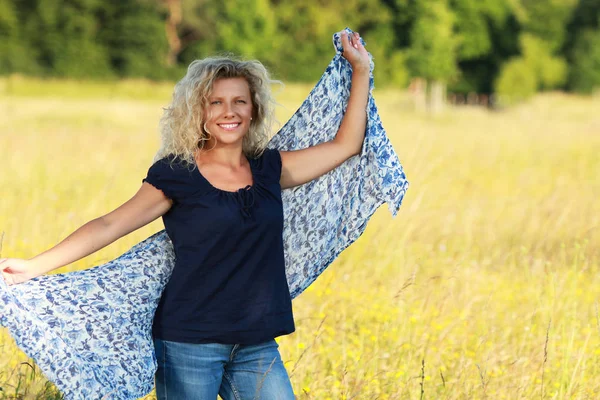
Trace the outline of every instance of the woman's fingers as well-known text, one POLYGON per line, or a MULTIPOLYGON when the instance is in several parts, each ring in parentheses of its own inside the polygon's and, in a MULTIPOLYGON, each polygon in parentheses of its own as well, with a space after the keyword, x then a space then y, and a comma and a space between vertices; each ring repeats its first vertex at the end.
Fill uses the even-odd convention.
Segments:
POLYGON ((23 281, 23 275, 25 271, 23 262, 24 260, 5 258, 0 260, 0 276, 3 278, 7 285, 13 285, 19 283, 23 281))
POLYGON ((342 31, 341 34, 342 44, 343 50, 345 54, 351 53, 356 50, 358 52, 353 54, 359 54, 366 53, 366 50, 363 45, 361 39, 359 32, 353 32, 352 34, 348 34, 346 31, 342 31))
POLYGON ((355 33, 349 35, 346 31, 342 31, 342 42, 343 46, 345 44, 349 47, 353 48, 358 49, 360 42, 360 36, 357 32, 353 32, 355 33))
POLYGON ((356 48, 355 37, 355 33, 351 34, 349 34, 346 32, 345 31, 347 38, 349 47, 353 47, 356 48))
POLYGON ((12 280, 11 280, 10 276, 9 276, 2 271, 0 271, 0 275, 3 280, 4 280, 7 285, 11 285, 12 284, 12 280))
POLYGON ((353 36, 355 35, 349 35, 347 32, 343 31, 342 34, 342 41, 343 53, 344 57, 349 58, 346 56, 350 55, 351 56, 352 51, 355 50, 355 46, 353 42, 353 36))
POLYGON ((7 259, 8 258, 3 258, 1 259, 0 260, 0 275, 9 286, 11 284, 11 280, 8 274, 4 272, 8 267, 8 265, 3 265, 7 259))
POLYGON ((8 260, 7 258, 3 258, 1 259, 0 260, 0 271, 4 276, 4 270, 9 266, 4 262, 8 260))
POLYGON ((359 70, 369 70, 369 56, 367 51, 361 40, 360 34, 356 32, 349 34, 345 31, 341 31, 341 41, 343 49, 342 56, 352 65, 353 69, 359 70))

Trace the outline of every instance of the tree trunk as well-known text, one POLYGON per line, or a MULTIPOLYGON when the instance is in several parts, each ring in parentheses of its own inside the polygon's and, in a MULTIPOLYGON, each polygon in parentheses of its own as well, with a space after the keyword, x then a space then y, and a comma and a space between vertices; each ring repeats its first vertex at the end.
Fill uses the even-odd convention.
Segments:
POLYGON ((415 111, 420 112, 425 112, 427 108, 427 100, 426 96, 427 90, 427 81, 422 78, 415 78, 410 82, 409 90, 413 98, 415 111))
POLYGON ((429 100, 429 111, 433 114, 437 114, 443 111, 445 105, 446 91, 446 84, 441 81, 434 81, 430 83, 429 100))
POLYGON ((181 0, 162 0, 169 10, 169 14, 165 24, 166 34, 169 46, 169 50, 167 56, 167 66, 175 66, 177 62, 177 57, 181 50, 182 46, 177 30, 177 26, 182 22, 182 15, 181 0))

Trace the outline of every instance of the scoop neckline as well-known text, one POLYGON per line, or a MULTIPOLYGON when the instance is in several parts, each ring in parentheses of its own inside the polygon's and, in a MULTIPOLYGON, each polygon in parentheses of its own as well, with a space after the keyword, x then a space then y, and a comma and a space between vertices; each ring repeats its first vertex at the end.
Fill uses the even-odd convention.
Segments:
POLYGON ((201 172, 199 167, 196 162, 195 169, 200 177, 205 181, 212 190, 223 193, 235 195, 236 194, 253 189, 256 183, 256 179, 254 171, 254 167, 253 160, 244 155, 249 164, 252 180, 252 184, 240 188, 234 191, 231 191, 219 188, 213 185, 201 172))

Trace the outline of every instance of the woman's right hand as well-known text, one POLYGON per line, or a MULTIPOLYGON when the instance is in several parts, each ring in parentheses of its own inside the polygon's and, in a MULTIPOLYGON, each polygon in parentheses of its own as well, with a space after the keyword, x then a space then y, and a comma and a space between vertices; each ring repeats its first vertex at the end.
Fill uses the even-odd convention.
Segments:
POLYGON ((30 260, 17 259, 9 258, 0 259, 0 272, 3 278, 8 285, 12 285, 25 282, 40 275, 41 275, 30 260))

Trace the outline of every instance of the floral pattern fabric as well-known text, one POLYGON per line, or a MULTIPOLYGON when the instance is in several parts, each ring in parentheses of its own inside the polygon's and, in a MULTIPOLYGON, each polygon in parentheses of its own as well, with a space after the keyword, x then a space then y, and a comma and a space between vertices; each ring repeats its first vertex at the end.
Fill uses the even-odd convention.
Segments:
MULTIPOLYGON (((146 395, 153 389, 156 361, 151 334, 152 319, 162 291, 171 274, 174 263, 173 247, 165 232, 161 231, 140 243, 115 260, 87 270, 40 277, 19 285, 9 286, 0 278, 0 325, 7 328, 20 348, 32 359, 64 395, 66 399, 134 399, 146 395)), ((380 205, 386 202, 394 216, 400 206, 408 185, 403 169, 383 129, 374 100, 371 94, 368 99, 366 136, 361 154, 350 159, 334 170, 307 184, 283 191, 284 217, 284 240, 287 277, 292 299, 307 288, 339 254, 362 234, 369 219, 380 205)), ((348 102, 352 71, 349 63, 341 56, 342 49, 339 33, 333 37, 336 54, 318 83, 298 110, 270 142, 268 147, 283 150, 301 149, 332 139, 338 130, 348 102)))

